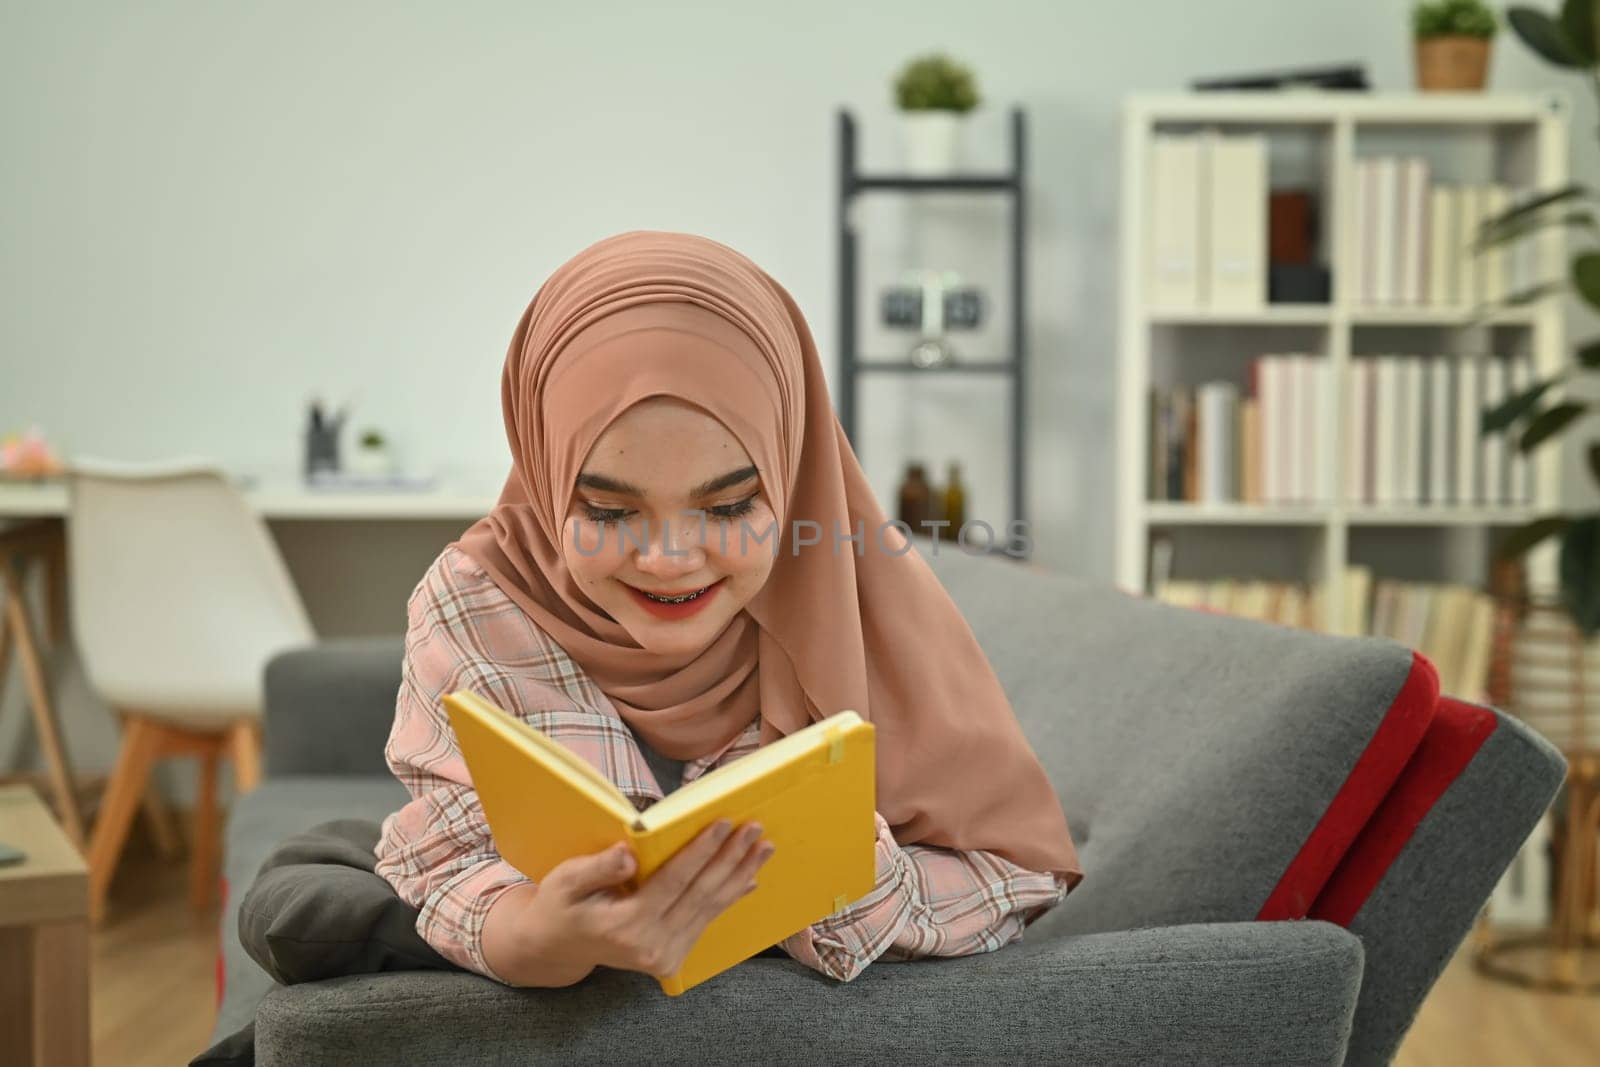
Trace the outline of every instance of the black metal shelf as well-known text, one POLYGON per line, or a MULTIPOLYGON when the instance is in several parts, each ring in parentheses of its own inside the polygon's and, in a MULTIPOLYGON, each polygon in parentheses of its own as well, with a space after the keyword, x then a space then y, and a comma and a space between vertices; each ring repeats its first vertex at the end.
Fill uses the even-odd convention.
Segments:
POLYGON ((850 183, 850 189, 855 192, 882 191, 925 192, 1013 192, 1017 186, 1016 178, 1008 175, 993 176, 981 175, 955 175, 936 177, 928 177, 901 175, 858 175, 850 183))
MULTIPOLYGON (((1025 215, 1026 131, 1022 108, 1014 107, 1010 110, 1011 166, 1009 173, 924 176, 893 174, 863 174, 857 170, 857 126, 848 109, 838 110, 839 162, 837 217, 839 297, 839 418, 844 431, 859 456, 861 446, 856 433, 858 375, 865 373, 934 374, 991 374, 1009 378, 1010 446, 1011 450, 1010 521, 1016 529, 1026 529, 1025 375, 1026 365, 1025 309, 1025 215), (857 358, 857 236, 851 220, 851 206, 856 196, 873 192, 1002 194, 1010 200, 1010 359, 920 367, 906 361, 857 358)), ((998 542, 991 552, 1027 560, 1026 539, 998 542)), ((954 542, 950 550, 962 550, 954 542)))
POLYGON ((856 372, 927 374, 1011 374, 1014 365, 1011 361, 991 361, 985 362, 955 363, 925 367, 905 361, 887 360, 866 360, 855 362, 856 372))

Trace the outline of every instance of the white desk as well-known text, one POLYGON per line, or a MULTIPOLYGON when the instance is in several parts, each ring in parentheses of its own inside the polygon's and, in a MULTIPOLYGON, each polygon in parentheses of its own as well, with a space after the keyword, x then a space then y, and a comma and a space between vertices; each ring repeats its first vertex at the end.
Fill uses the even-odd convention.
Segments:
MULTIPOLYGON (((247 499, 265 519, 276 520, 475 520, 487 514, 498 501, 498 492, 475 487, 443 487, 425 491, 309 489, 289 482, 262 482, 243 490, 247 499)), ((29 484, 0 484, 0 519, 64 518, 67 510, 67 490, 60 483, 29 484)))

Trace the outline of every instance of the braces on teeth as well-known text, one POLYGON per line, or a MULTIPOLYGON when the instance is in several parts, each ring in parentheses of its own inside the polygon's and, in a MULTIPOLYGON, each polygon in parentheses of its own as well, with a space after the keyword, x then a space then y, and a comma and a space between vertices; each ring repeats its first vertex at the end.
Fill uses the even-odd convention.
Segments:
POLYGON ((683 603, 697 598, 705 592, 704 588, 693 593, 684 595, 679 597, 660 597, 646 592, 642 593, 649 598, 658 602, 670 604, 683 603))

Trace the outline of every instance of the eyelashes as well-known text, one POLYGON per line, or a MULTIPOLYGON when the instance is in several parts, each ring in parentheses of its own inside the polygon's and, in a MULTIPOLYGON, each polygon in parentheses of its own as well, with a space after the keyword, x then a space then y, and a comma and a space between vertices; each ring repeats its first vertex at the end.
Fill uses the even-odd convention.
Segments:
MULTIPOLYGON (((706 509, 708 514, 717 519, 734 519, 747 515, 753 510, 756 493, 751 496, 732 504, 718 506, 706 509)), ((621 521, 632 513, 625 509, 607 509, 597 508, 586 502, 580 502, 585 516, 588 520, 601 525, 613 524, 621 521)))

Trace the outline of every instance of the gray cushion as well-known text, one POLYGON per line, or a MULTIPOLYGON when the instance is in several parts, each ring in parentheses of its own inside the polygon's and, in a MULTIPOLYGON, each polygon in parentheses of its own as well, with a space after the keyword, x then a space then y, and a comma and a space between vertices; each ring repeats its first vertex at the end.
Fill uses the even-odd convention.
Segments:
POLYGON ((440 955, 415 930, 419 911, 401 899, 375 870, 380 824, 369 820, 344 818, 320 824, 284 840, 270 855, 239 904, 238 938, 248 953, 277 983, 290 984, 352 974, 394 970, 457 969, 440 955))
MULTIPOLYGON (((1411 670, 1411 652, 1383 639, 1345 639, 1272 624, 1172 607, 1089 581, 945 548, 927 560, 960 607, 999 675, 1024 729, 1060 794, 1086 874, 1067 902, 1038 921, 1043 931, 1092 932, 1156 925, 1253 919, 1346 778, 1411 670)), ((1375 807, 1388 780, 1366 798, 1375 807)))
POLYGON ((678 998, 663 997, 652 978, 603 968, 575 987, 518 991, 466 973, 403 973, 356 976, 277 988, 263 1001, 257 1018, 256 1051, 260 1065, 342 1064, 441 1065, 476 1063, 811 1065, 822 1063, 1341 1064, 1361 971, 1360 942, 1337 926, 1315 922, 1282 922, 1173 928, 1022 942, 993 954, 875 965, 850 983, 836 983, 791 960, 760 958, 747 961, 678 998))
POLYGON ((268 663, 264 673, 265 713, 263 719, 264 764, 267 776, 347 774, 390 775, 383 751, 393 719, 401 678, 404 641, 398 637, 365 637, 328 640, 279 654, 268 663))
POLYGON ((235 802, 226 830, 224 872, 228 889, 219 925, 223 962, 224 999, 211 1039, 213 1043, 249 1024, 258 1002, 274 984, 270 976, 245 954, 237 936, 239 904, 270 852, 286 838, 331 819, 351 817, 381 820, 410 799, 404 787, 392 777, 307 777, 270 778, 235 802))

